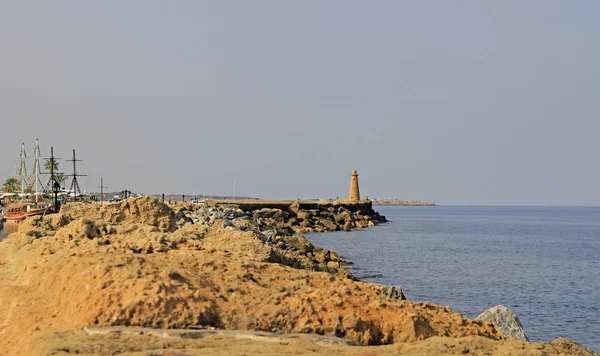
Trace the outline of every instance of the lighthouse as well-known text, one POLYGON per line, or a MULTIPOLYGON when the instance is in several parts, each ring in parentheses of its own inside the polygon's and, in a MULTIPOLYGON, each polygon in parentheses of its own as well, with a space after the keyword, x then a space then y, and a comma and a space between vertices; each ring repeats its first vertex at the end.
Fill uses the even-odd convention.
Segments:
POLYGON ((358 178, 358 174, 356 170, 353 170, 351 176, 349 200, 350 201, 360 201, 360 196, 358 178))

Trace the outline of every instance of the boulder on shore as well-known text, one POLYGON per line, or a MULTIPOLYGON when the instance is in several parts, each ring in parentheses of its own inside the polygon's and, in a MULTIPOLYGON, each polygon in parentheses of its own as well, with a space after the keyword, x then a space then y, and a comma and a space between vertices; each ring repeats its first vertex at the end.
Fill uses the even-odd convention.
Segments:
POLYGON ((382 294, 389 298, 397 300, 407 300, 403 292, 401 287, 384 285, 382 287, 382 294))
POLYGON ((523 341, 529 341, 525 334, 522 324, 514 312, 510 309, 502 305, 498 305, 487 310, 477 316, 475 320, 480 320, 490 322, 499 331, 503 332, 508 337, 523 341))

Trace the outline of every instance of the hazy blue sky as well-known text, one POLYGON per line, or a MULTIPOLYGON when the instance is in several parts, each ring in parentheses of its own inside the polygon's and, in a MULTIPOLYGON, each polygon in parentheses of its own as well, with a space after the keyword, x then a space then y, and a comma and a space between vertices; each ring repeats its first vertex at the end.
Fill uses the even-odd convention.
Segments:
POLYGON ((600 205, 600 114, 600 1, 192 1, 102 1, 3 1, 0 5, 0 180, 14 173, 21 142, 25 140, 31 155, 36 136, 40 138, 43 154, 48 154, 50 144, 65 159, 73 147, 85 161, 81 167, 89 176, 81 186, 93 191, 102 176, 111 190, 129 189, 146 193, 173 192, 231 194, 234 179, 238 194, 268 198, 301 198, 347 196, 351 170, 359 170, 362 195, 427 200, 442 204, 481 204, 600 205))

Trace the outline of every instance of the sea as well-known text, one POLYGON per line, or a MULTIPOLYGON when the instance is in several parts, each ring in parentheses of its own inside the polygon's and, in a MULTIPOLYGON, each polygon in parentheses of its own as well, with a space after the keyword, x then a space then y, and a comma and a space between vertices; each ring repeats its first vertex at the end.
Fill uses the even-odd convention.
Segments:
POLYGON ((321 247, 334 250, 354 264, 352 273, 363 281, 400 286, 409 300, 428 301, 447 306, 473 319, 486 309, 501 304, 511 308, 519 318, 529 339, 534 342, 546 342, 558 337, 566 337, 596 351, 600 351, 600 207, 491 207, 447 206, 425 207, 375 206, 375 210, 386 216, 389 222, 380 226, 348 232, 337 232, 307 235, 310 241, 321 247))

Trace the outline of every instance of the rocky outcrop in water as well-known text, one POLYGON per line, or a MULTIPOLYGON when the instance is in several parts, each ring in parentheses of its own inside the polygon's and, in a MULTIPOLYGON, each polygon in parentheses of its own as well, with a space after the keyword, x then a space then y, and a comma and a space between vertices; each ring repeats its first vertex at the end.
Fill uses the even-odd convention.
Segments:
POLYGON ((504 333, 508 337, 523 341, 529 341, 525 334, 523 327, 515 313, 510 309, 502 305, 498 305, 487 310, 477 316, 475 320, 481 320, 489 322, 494 325, 496 329, 504 333))

